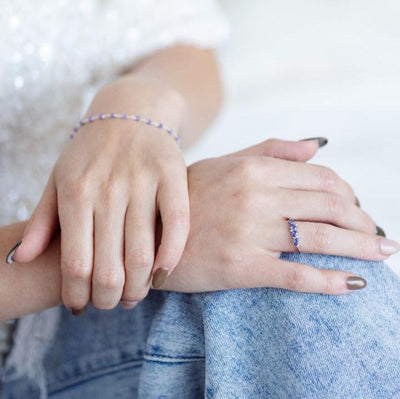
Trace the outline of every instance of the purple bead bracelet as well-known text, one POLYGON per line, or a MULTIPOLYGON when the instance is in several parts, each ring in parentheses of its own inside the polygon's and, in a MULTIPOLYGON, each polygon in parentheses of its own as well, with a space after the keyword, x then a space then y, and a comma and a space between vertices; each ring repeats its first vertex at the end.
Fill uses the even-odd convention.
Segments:
POLYGON ((153 121, 153 120, 140 117, 140 116, 124 114, 114 113, 109 113, 105 114, 101 114, 87 117, 88 118, 81 119, 77 125, 75 125, 69 137, 73 139, 80 127, 84 126, 89 123, 99 120, 112 119, 133 120, 131 121, 141 122, 155 127, 165 131, 174 138, 175 141, 179 143, 180 142, 180 138, 179 134, 172 129, 168 127, 161 123, 153 121))

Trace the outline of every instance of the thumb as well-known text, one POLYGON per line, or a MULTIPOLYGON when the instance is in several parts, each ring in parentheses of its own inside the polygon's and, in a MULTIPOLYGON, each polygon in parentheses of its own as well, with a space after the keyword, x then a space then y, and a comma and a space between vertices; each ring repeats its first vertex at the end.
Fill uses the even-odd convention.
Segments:
POLYGON ((58 218, 57 195, 53 171, 52 172, 46 186, 41 198, 26 226, 22 237, 22 241, 13 254, 11 260, 23 263, 26 263, 32 261, 45 251, 51 241, 52 237, 58 226, 58 218))
POLYGON ((300 162, 305 162, 309 160, 314 156, 318 149, 327 144, 328 140, 322 137, 317 137, 315 138, 307 139, 299 141, 289 141, 277 139, 270 139, 240 151, 227 155, 231 157, 244 156, 266 156, 300 162))

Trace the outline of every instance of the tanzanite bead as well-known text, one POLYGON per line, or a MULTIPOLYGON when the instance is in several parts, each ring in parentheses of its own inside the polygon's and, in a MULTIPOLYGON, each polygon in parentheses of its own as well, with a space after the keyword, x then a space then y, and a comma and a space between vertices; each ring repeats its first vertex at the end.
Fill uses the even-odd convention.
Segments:
POLYGON ((299 239, 298 234, 296 221, 292 218, 289 218, 288 220, 290 233, 292 238, 293 245, 299 250, 299 239))

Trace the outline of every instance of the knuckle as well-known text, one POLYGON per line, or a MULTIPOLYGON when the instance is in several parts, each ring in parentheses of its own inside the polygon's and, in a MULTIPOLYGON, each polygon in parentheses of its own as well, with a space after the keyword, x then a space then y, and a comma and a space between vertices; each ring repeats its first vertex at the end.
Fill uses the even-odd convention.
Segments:
POLYGON ((331 193, 328 197, 327 204, 327 208, 330 216, 332 220, 337 220, 341 218, 344 214, 346 209, 346 205, 345 200, 338 195, 332 194, 331 193))
POLYGON ((93 278, 93 283, 100 288, 106 290, 115 290, 123 286, 124 280, 124 278, 119 274, 121 273, 116 273, 115 270, 106 270, 99 273, 95 274, 93 278))
POLYGON ((253 158, 248 157, 250 158, 242 158, 238 159, 236 166, 236 174, 240 181, 245 182, 254 181, 258 174, 259 162, 258 162, 253 158))
POLYGON ((284 280, 286 285, 286 288, 293 291, 303 291, 306 289, 307 285, 307 281, 308 279, 306 274, 303 270, 298 268, 293 268, 290 272, 286 273, 286 275, 284 280))
POLYGON ((64 182, 62 190, 62 193, 65 198, 70 201, 75 201, 79 200, 80 201, 87 200, 90 195, 91 189, 89 180, 85 177, 80 177, 73 180, 64 182))
POLYGON ((154 255, 150 249, 141 247, 131 249, 127 255, 126 261, 128 266, 135 269, 140 269, 149 268, 153 265, 154 259, 154 255))
POLYGON ((318 176, 322 189, 327 191, 331 191, 336 187, 338 179, 336 173, 331 169, 327 167, 319 167, 318 171, 318 176))
POLYGON ((85 260, 81 259, 72 259, 63 261, 62 267, 63 273, 68 277, 73 280, 85 280, 90 278, 91 274, 91 263, 85 260))
POLYGON ((331 231, 329 227, 325 225, 319 225, 316 229, 314 239, 313 237, 314 245, 315 249, 319 252, 323 253, 325 252, 331 247, 333 238, 332 235, 331 231))

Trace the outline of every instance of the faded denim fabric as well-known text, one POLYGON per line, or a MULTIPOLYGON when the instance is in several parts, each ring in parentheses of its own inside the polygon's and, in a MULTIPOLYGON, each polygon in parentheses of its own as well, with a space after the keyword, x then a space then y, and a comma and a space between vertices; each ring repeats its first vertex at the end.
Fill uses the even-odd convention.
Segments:
MULTIPOLYGON (((400 279, 385 264, 338 257, 303 254, 283 254, 281 258, 310 264, 320 268, 347 270, 366 279, 369 285, 363 290, 340 296, 298 293, 270 288, 222 291, 213 293, 191 294, 170 293, 153 291, 135 310, 126 311, 119 307, 111 311, 100 311, 90 307, 84 316, 74 317, 64 310, 54 346, 47 355, 45 362, 49 399, 111 398, 170 399, 220 398, 224 399, 239 398, 341 399, 345 398, 368 399, 400 398, 400 279)), ((3 384, 1 399, 39 398, 38 388, 33 381, 20 380, 3 384)))

